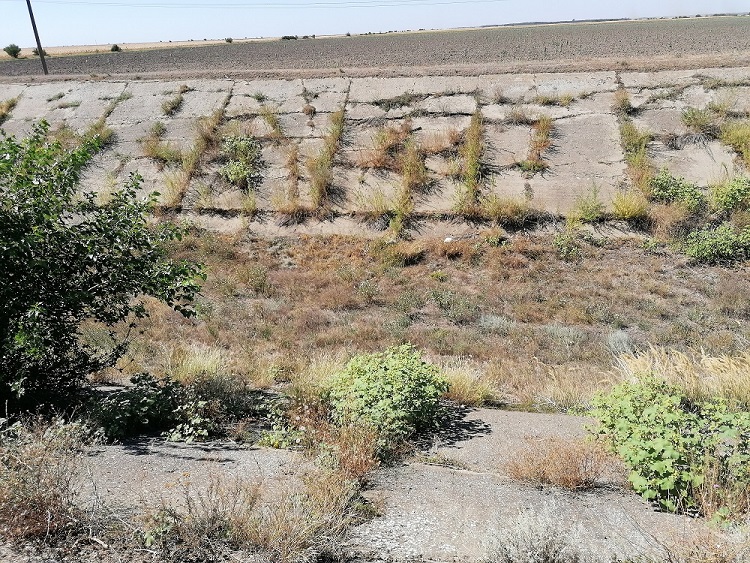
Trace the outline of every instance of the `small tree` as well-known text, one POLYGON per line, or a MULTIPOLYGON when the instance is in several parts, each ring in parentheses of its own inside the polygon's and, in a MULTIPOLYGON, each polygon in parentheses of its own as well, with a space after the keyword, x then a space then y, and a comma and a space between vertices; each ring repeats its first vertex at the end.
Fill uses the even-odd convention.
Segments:
POLYGON ((18 45, 14 44, 10 44, 3 49, 7 54, 13 58, 18 58, 21 52, 21 48, 18 45))
POLYGON ((93 193, 80 194, 77 183, 82 169, 102 144, 98 137, 87 139, 78 147, 69 151, 48 138, 48 125, 42 121, 21 143, 11 137, 0 140, 0 321, 0 404, 14 410, 38 407, 41 403, 67 404, 76 400, 88 374, 113 364, 126 348, 123 342, 109 350, 100 350, 82 342, 80 326, 85 319, 105 324, 116 343, 113 327, 119 322, 141 318, 147 314, 141 295, 154 296, 186 315, 192 314, 189 304, 199 290, 198 280, 204 276, 199 265, 169 260, 168 243, 181 237, 181 230, 170 224, 152 225, 148 219, 157 194, 139 199, 136 194, 141 179, 136 175, 104 205, 97 204, 93 193))
POLYGON ((110 51, 113 52, 120 52, 121 50, 121 49, 118 44, 113 44, 111 47, 110 51))

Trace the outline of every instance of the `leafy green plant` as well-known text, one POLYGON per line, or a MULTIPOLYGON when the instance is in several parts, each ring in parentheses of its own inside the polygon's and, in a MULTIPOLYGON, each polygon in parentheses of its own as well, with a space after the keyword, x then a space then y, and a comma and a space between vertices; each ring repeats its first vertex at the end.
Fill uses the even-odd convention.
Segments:
POLYGON ((677 178, 671 175, 667 169, 663 168, 659 173, 650 180, 650 195, 653 200, 665 203, 671 203, 678 202, 684 205, 691 212, 696 212, 705 204, 705 196, 697 186, 681 178, 677 178))
POLYGON ((684 243, 683 247, 686 254, 697 262, 710 264, 735 262, 750 258, 750 228, 739 231, 729 223, 726 222, 714 228, 709 227, 689 233, 684 243))
POLYGON ((574 230, 570 229, 566 229, 566 231, 556 235, 553 240, 553 245, 560 259, 571 262, 579 260, 582 256, 581 245, 574 230))
POLYGON ((410 344, 390 348, 382 353, 358 355, 351 359, 342 372, 332 378, 327 396, 334 421, 341 425, 360 424, 370 427, 379 434, 378 442, 381 452, 386 452, 419 431, 435 427, 440 413, 440 398, 449 389, 446 380, 441 376, 437 367, 423 360, 420 353, 410 344))
POLYGON ((750 178, 743 176, 737 176, 713 187, 710 196, 712 205, 715 209, 726 212, 731 212, 737 210, 747 210, 750 206, 750 178))
POLYGON ((588 191, 579 195, 576 200, 575 204, 575 208, 571 211, 570 216, 572 219, 586 223, 595 223, 600 221, 604 218, 606 209, 599 197, 599 189, 595 184, 588 191))
POLYGON ((186 315, 193 314, 189 304, 200 288, 198 281, 203 277, 201 266, 185 262, 175 262, 168 258, 168 244, 181 237, 183 231, 167 222, 154 226, 149 219, 156 194, 138 200, 140 178, 134 175, 122 189, 113 193, 105 205, 97 204, 96 193, 81 194, 77 187, 80 172, 101 144, 99 137, 85 138, 78 147, 66 151, 58 141, 50 141, 48 125, 42 121, 22 143, 9 136, 0 141, 0 274, 3 280, 0 291, 3 312, 0 316, 0 355, 4 367, 0 372, 0 400, 9 410, 35 408, 44 402, 59 403, 77 400, 87 375, 113 364, 126 348, 125 342, 104 351, 84 344, 79 336, 81 322, 92 319, 110 327, 123 320, 148 316, 141 294, 153 296, 186 315))
POLYGON ((111 52, 121 52, 122 49, 117 44, 113 44, 110 49, 111 52))
POLYGON ((149 374, 144 373, 133 376, 130 381, 131 385, 97 400, 91 410, 91 421, 101 429, 108 438, 117 439, 145 432, 159 432, 170 428, 179 421, 175 413, 186 397, 185 388, 179 383, 168 378, 160 380, 149 374))
POLYGON ((244 190, 255 190, 263 180, 263 172, 265 164, 262 158, 262 148, 259 141, 253 137, 232 135, 224 139, 222 143, 222 153, 227 160, 220 170, 220 174, 229 182, 244 190))
POLYGON ((594 409, 593 414, 599 421, 598 434, 607 440, 612 450, 621 457, 630 470, 629 479, 635 490, 646 499, 669 511, 692 512, 706 512, 700 501, 699 494, 706 481, 708 467, 712 469, 711 478, 713 487, 728 494, 739 485, 746 487, 750 485, 750 412, 730 412, 723 400, 696 403, 688 401, 682 391, 652 376, 644 376, 634 382, 627 382, 617 386, 609 395, 600 395, 593 401, 594 409))
POLYGON ((18 58, 21 52, 21 48, 18 45, 11 43, 2 50, 7 53, 10 57, 14 58, 18 58))

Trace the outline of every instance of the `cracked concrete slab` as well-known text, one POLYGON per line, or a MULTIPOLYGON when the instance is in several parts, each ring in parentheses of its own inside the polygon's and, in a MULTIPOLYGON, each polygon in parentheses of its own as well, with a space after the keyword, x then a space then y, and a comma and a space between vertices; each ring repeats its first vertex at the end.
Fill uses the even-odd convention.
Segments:
POLYGON ((705 187, 733 176, 739 172, 736 168, 734 154, 718 141, 687 145, 680 150, 669 150, 659 143, 660 150, 652 150, 654 164, 658 168, 666 167, 672 175, 682 177, 700 186, 705 187))

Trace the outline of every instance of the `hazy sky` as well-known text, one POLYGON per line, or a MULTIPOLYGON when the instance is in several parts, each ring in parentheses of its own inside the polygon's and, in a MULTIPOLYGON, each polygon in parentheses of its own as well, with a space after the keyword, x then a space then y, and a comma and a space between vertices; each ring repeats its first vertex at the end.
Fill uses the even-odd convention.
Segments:
MULTIPOLYGON (((654 17, 750 11, 750 0, 413 0, 214 0, 47 0, 31 0, 43 45, 51 46, 201 39, 213 39, 273 36, 373 32, 393 30, 444 28, 533 21, 555 21, 577 19, 654 17)), ((23 47, 35 45, 25 0, 0 0, 0 47, 13 42, 23 47)))

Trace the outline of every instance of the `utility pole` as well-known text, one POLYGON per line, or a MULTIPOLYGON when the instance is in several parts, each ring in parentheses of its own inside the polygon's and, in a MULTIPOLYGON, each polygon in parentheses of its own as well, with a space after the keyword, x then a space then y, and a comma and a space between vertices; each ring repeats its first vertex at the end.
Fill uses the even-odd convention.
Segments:
POLYGON ((32 26, 34 33, 36 41, 38 53, 42 64, 44 74, 47 75, 48 71, 44 55, 44 51, 41 44, 38 32, 33 13, 31 5, 30 0, 26 0, 31 21, 32 26))

